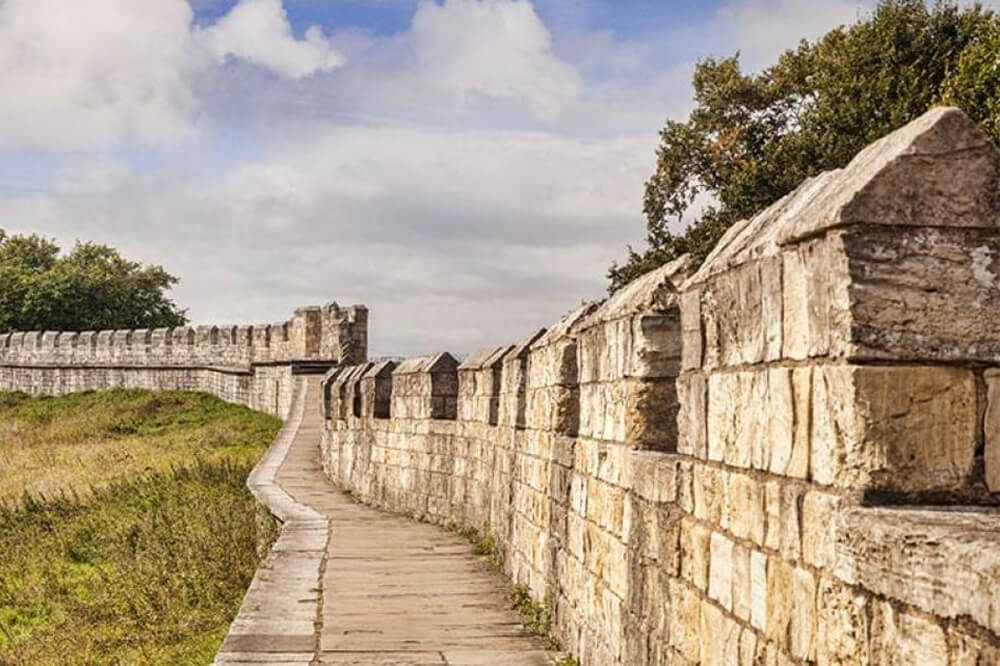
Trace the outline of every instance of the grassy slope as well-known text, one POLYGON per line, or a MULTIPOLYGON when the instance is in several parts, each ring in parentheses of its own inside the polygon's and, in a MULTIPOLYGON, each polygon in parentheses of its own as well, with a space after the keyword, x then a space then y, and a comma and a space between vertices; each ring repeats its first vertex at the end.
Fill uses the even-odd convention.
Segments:
POLYGON ((258 564, 259 525, 254 502, 243 485, 247 474, 280 425, 279 420, 199 394, 114 391, 43 400, 0 393, 0 500, 8 507, 0 510, 0 664, 204 664, 210 662, 258 564))

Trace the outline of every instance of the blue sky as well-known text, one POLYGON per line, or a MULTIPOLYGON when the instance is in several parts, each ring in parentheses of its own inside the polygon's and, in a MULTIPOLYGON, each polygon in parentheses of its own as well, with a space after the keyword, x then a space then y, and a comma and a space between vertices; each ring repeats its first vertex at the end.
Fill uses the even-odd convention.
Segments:
MULTIPOLYGON (((724 4, 718 1, 678 0, 671 1, 643 0, 539 0, 534 3, 535 10, 546 24, 556 29, 607 30, 633 38, 654 37, 665 25, 694 23, 708 20, 724 4)), ((310 25, 319 25, 329 31, 359 27, 382 36, 405 31, 420 0, 286 0, 285 7, 291 24, 299 37, 310 25)), ((203 0, 194 3, 197 21, 203 25, 213 22, 237 4, 238 0, 203 0)))
POLYGON ((77 239, 112 244, 139 261, 161 264, 182 279, 172 294, 196 323, 249 323, 283 319, 298 305, 331 301, 368 304, 372 314, 372 352, 380 355, 454 351, 507 342, 550 322, 585 298, 602 297, 607 267, 645 236, 641 207, 643 184, 653 168, 658 131, 667 118, 683 118, 691 107, 690 77, 697 59, 741 52, 747 68, 760 68, 803 37, 812 38, 867 11, 869 0, 733 0, 658 2, 647 0, 149 0, 6 0, 0 4, 0 219, 6 231, 49 235, 67 247, 77 239))

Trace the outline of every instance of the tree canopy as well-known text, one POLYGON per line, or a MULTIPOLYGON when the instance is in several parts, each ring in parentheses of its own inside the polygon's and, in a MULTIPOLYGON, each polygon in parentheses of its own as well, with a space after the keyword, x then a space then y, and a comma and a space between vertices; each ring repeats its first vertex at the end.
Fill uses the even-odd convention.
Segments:
POLYGON ((186 317, 164 293, 178 280, 159 266, 145 266, 122 257, 117 250, 107 246, 78 242, 69 254, 61 255, 59 247, 52 241, 36 235, 8 235, 0 228, 0 331, 21 330, 95 330, 168 327, 186 324, 186 317))
POLYGON ((762 210, 817 173, 842 166, 869 143, 911 121, 936 104, 959 105, 996 140, 1000 138, 1000 17, 978 5, 963 8, 946 1, 929 7, 921 0, 885 0, 851 26, 838 27, 814 42, 804 42, 780 56, 776 63, 755 74, 742 71, 739 54, 721 60, 709 59, 697 63, 693 81, 695 107, 685 122, 668 121, 660 134, 656 168, 646 185, 643 208, 647 221, 647 247, 639 252, 629 247, 629 259, 622 265, 613 265, 608 273, 612 290, 688 251, 701 261, 729 226, 762 210), (674 232, 686 215, 695 215, 684 232, 674 232), (711 202, 696 212, 691 208, 696 199, 711 202))

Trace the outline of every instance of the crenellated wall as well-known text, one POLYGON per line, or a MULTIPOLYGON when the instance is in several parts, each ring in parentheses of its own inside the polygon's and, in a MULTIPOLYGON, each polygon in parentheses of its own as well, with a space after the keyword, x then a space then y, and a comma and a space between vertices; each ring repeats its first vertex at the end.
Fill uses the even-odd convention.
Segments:
POLYGON ((125 387, 206 391, 227 400, 284 417, 291 403, 293 374, 321 372, 337 363, 365 359, 367 352, 367 310, 362 306, 342 308, 333 303, 323 307, 300 308, 288 322, 249 326, 207 326, 154 329, 74 332, 14 332, 0 334, 0 391, 22 391, 35 395, 55 395, 78 391, 125 387))
POLYGON ((603 302, 583 305, 550 328, 513 345, 476 351, 460 363, 447 354, 332 370, 325 380, 323 462, 328 474, 369 503, 442 524, 473 527, 497 540, 508 575, 552 607, 554 636, 586 666, 676 664, 779 666, 785 664, 984 666, 1000 662, 1000 318, 1000 153, 959 110, 936 109, 864 150, 846 167, 812 179, 758 216, 734 226, 699 268, 685 257, 643 277, 603 302))

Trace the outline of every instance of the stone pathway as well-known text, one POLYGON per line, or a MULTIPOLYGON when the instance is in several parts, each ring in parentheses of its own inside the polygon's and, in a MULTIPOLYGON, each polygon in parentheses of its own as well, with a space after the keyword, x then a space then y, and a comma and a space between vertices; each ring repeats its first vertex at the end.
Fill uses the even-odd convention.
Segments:
POLYGON ((328 664, 338 666, 542 666, 550 662, 541 640, 528 635, 506 600, 506 581, 481 558, 474 555, 468 543, 445 530, 359 505, 333 487, 320 468, 319 447, 322 426, 319 379, 300 378, 291 414, 275 443, 248 481, 255 493, 285 525, 268 561, 258 572, 215 663, 228 666, 258 664, 297 666, 328 664))

